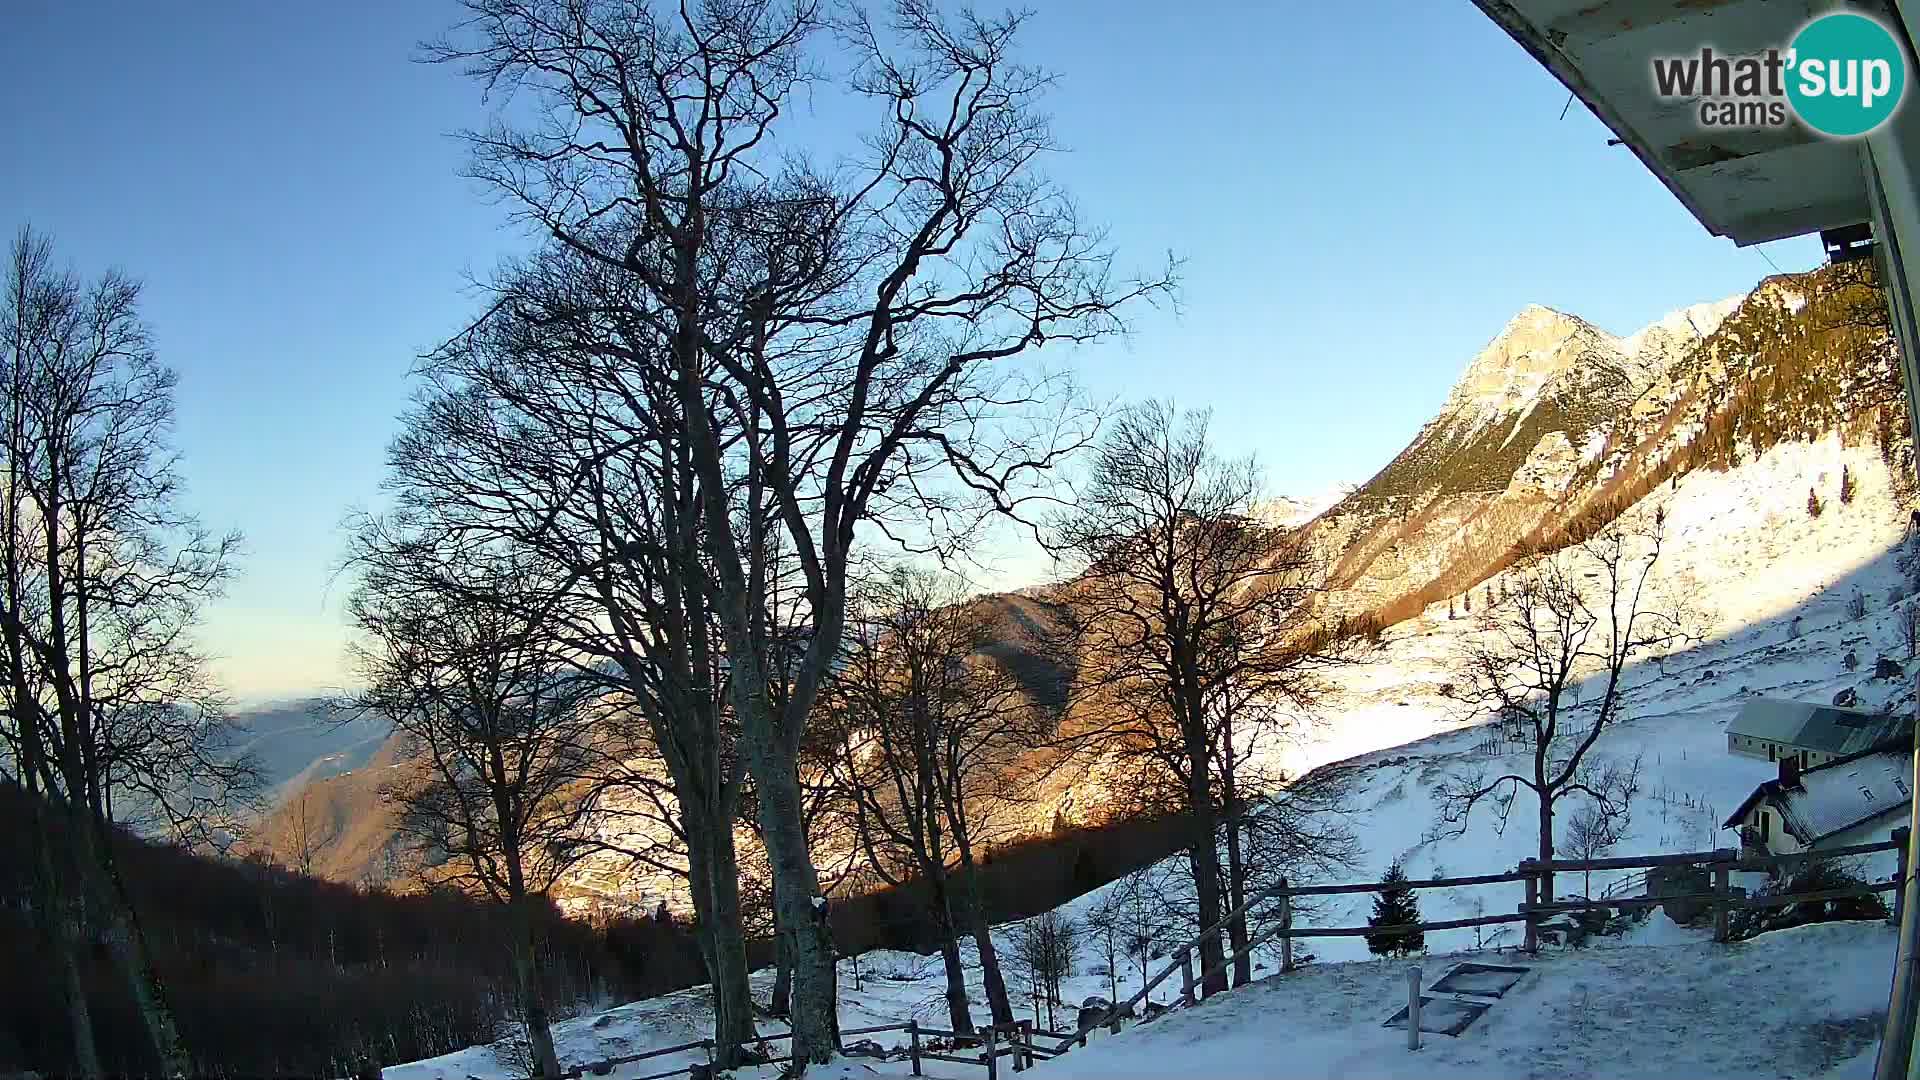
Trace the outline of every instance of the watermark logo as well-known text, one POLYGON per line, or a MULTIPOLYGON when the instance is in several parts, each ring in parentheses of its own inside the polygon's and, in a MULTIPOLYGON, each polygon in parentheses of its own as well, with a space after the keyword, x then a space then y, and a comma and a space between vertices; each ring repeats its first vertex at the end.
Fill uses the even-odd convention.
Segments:
POLYGON ((1785 127, 1792 115, 1818 133, 1837 138, 1859 137, 1876 129, 1892 115, 1904 97, 1908 62, 1896 36, 1876 19, 1852 12, 1823 15, 1804 26, 1786 49, 1769 49, 1757 55, 1727 56, 1705 47, 1696 55, 1656 58, 1652 63, 1656 94, 1664 99, 1697 102, 1697 118, 1703 127, 1719 129, 1785 127))

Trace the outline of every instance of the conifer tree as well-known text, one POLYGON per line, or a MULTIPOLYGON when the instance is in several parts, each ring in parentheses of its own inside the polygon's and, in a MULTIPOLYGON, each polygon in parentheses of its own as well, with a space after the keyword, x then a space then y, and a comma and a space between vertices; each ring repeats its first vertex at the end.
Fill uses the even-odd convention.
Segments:
MULTIPOLYGON (((1421 921, 1416 898, 1401 863, 1396 860, 1390 867, 1375 898, 1373 913, 1367 922, 1371 928, 1417 924, 1421 921)), ((1380 956, 1402 956, 1424 951, 1424 932, 1418 930, 1404 934, 1367 934, 1366 939, 1370 952, 1380 956)))
POLYGON ((1854 494, 1854 486, 1849 469, 1843 465, 1840 483, 1839 500, 1842 505, 1850 504, 1854 494))
POLYGON ((1807 505, 1807 511, 1810 518, 1819 518, 1823 508, 1822 504, 1818 498, 1816 490, 1810 487, 1807 505))

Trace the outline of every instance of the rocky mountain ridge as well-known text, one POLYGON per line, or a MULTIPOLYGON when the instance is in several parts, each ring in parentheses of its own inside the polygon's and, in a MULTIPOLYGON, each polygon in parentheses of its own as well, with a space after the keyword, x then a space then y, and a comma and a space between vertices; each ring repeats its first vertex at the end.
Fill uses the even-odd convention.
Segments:
MULTIPOLYGON (((1336 588, 1329 605, 1341 614, 1365 614, 1389 626, 1445 604, 1501 571, 1524 543, 1554 543, 1584 522, 1619 513, 1654 488, 1693 470, 1732 468, 1783 441, 1810 442, 1833 435, 1878 445, 1895 477, 1912 474, 1899 373, 1870 269, 1856 264, 1767 279, 1745 296, 1684 307, 1622 338, 1573 315, 1536 305, 1521 310, 1469 363, 1432 420, 1367 483, 1318 498, 1274 500, 1258 512, 1326 551, 1336 588)), ((374 799, 392 759, 384 756, 369 767, 316 785, 347 843, 321 864, 331 876, 358 880, 386 855, 375 822, 386 812, 374 799)), ((997 608, 1007 639, 987 652, 1008 663, 1029 663, 1037 698, 1056 681, 1056 670, 1040 662, 1031 644, 1035 629, 1059 614, 1051 589, 1039 588, 977 600, 997 608)), ((1098 769, 1086 777, 1051 776, 1032 794, 1029 828, 1038 834, 1060 822, 1098 821, 1106 808, 1098 769)), ((597 866, 580 889, 604 897, 621 893, 621 875, 597 866)))

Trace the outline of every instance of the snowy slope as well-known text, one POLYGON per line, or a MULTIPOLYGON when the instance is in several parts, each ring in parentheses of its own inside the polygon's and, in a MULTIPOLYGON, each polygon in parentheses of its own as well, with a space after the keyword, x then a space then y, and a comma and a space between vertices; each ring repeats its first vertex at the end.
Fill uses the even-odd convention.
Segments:
MULTIPOLYGON (((1875 1009, 1884 1009, 1895 933, 1883 924, 1869 922, 1805 926, 1730 946, 1696 941, 1667 948, 1599 947, 1517 961, 1532 968, 1519 984, 1458 1037, 1426 1033, 1418 1053, 1407 1050, 1405 1031, 1381 1024, 1406 998, 1405 963, 1317 964, 1091 1043, 1035 1070, 1040 1080, 1154 1080, 1177 1075, 1239 1080, 1257 1077, 1498 1078, 1590 1076, 1629 1077, 1805 1077, 1857 1062, 1878 1037, 1875 1009)), ((1448 965, 1428 960, 1424 985, 1429 987, 1448 965)))
MULTIPOLYGON (((1302 947, 1318 957, 1303 971, 1157 1021, 1042 1067, 1042 1076, 1267 1075, 1281 1046, 1291 1075, 1808 1075, 1839 1065, 1854 1073, 1870 1044, 1871 1014, 1884 1003, 1893 944, 1891 931, 1867 925, 1809 927, 1731 947, 1710 945, 1657 914, 1614 946, 1547 956, 1535 977, 1467 1036, 1410 1059, 1380 1022, 1404 997, 1404 965, 1368 961, 1360 938, 1313 939, 1302 947)), ((1785 443, 1729 472, 1696 470, 1641 504, 1665 508, 1672 544, 1661 573, 1696 585, 1714 620, 1705 644, 1631 673, 1628 720, 1604 737, 1595 752, 1620 758, 1643 755, 1643 790, 1620 853, 1692 850, 1732 844, 1718 822, 1772 767, 1724 752, 1724 728, 1746 696, 1759 693, 1821 701, 1852 687, 1867 706, 1906 696, 1907 682, 1869 679, 1875 655, 1906 657, 1899 619, 1911 597, 1889 604, 1905 513, 1876 451, 1831 437, 1812 443, 1785 443), (1824 493, 1826 510, 1816 519, 1805 510, 1809 487, 1824 493), (1843 464, 1855 482, 1851 504, 1836 498, 1843 464), (1866 617, 1848 618, 1846 603, 1857 589, 1866 600, 1866 617), (1850 648, 1863 659, 1859 672, 1843 671, 1838 658, 1850 648)), ((1439 695, 1453 653, 1474 625, 1441 606, 1389 630, 1381 658, 1342 674, 1317 737, 1289 751, 1284 763, 1297 771, 1340 760, 1352 768, 1354 824, 1364 848, 1354 879, 1375 879, 1397 858, 1415 878, 1508 870, 1534 849, 1530 820, 1520 813, 1503 834, 1490 814, 1477 813, 1462 836, 1435 836, 1431 790, 1439 778, 1483 764, 1481 721, 1439 695)), ((889 951, 842 960, 843 1026, 856 1027, 907 1019, 945 1023, 939 959, 889 951)), ((711 1019, 697 989, 561 1025, 562 1057, 579 1061, 698 1039, 711 1019)), ((1421 894, 1423 916, 1442 919, 1515 908, 1518 884, 1421 894)), ((387 1071, 405 1080, 503 1076, 490 1050, 479 1048, 387 1071)), ((1087 951, 1065 997, 1129 995, 1140 985, 1138 971, 1109 972, 1087 951)), ((1300 921, 1309 925, 1352 925, 1366 918, 1370 897, 1337 897, 1300 921)), ((1501 944, 1458 929, 1426 935, 1433 954, 1501 944)), ((848 1076, 901 1073, 904 1062, 845 1065, 848 1076)), ((1118 883, 1063 906, 1079 918, 1118 883)), ((935 1065, 929 1075, 979 1077, 979 1068, 935 1065)), ((615 1076, 639 1076, 673 1067, 665 1058, 615 1076)), ((1426 961, 1430 980, 1445 968, 1438 955, 1426 961)), ((974 970, 975 1017, 986 1013, 974 970)))

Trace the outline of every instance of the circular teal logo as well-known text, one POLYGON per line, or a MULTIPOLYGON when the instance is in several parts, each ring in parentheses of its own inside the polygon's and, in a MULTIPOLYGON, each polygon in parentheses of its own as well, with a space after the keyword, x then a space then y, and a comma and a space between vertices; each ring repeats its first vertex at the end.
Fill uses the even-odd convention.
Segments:
POLYGON ((1801 120, 1816 131, 1836 138, 1868 134, 1889 118, 1900 103, 1905 87, 1908 61, 1895 36, 1877 20, 1856 13, 1836 13, 1817 18, 1802 28, 1791 44, 1786 92, 1790 104, 1801 120))

